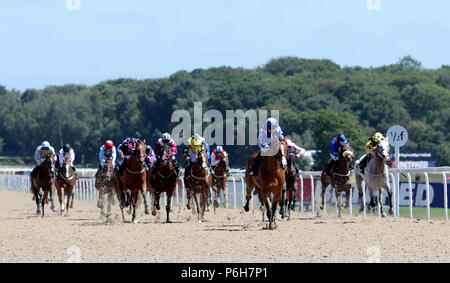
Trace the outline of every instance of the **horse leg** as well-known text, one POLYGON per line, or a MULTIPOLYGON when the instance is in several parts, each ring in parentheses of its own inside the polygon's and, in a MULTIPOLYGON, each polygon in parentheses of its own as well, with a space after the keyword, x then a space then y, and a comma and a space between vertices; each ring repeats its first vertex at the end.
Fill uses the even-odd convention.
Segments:
POLYGON ((388 212, 391 216, 392 215, 394 214, 393 203, 392 195, 392 191, 388 189, 387 191, 389 199, 389 208, 388 212))
POLYGON ((276 228, 278 224, 277 220, 276 219, 276 213, 277 205, 280 199, 281 199, 281 193, 280 192, 275 195, 274 195, 272 203, 272 221, 274 225, 274 228, 276 228))
POLYGON ((378 201, 380 206, 381 214, 383 218, 386 217, 386 214, 384 210, 383 199, 383 189, 380 189, 379 192, 378 201))
POLYGON ((140 198, 141 190, 137 190, 133 195, 134 195, 133 206, 132 204, 133 209, 132 220, 134 224, 136 224, 138 223, 136 214, 136 210, 137 210, 140 198))
POLYGON ((192 192, 190 188, 188 187, 186 187, 187 195, 187 206, 186 206, 189 211, 191 208, 191 204, 190 206, 192 196, 192 192))
POLYGON ((39 215, 41 214, 40 204, 41 200, 39 192, 41 190, 38 188, 33 187, 33 192, 36 204, 37 205, 37 209, 36 214, 39 215))
POLYGON ((53 211, 57 211, 57 210, 54 204, 53 191, 54 190, 53 187, 50 190, 49 194, 50 194, 51 207, 49 208, 53 211))
POLYGON ((286 207, 286 201, 287 199, 286 194, 287 194, 286 190, 286 185, 283 185, 282 194, 281 192, 280 209, 280 214, 282 219, 284 219, 286 213, 285 209, 286 207))
POLYGON ((154 193, 152 193, 150 197, 152 199, 150 200, 152 205, 151 210, 152 212, 150 213, 154 216, 156 216, 157 213, 156 208, 156 199, 157 195, 155 191, 154 193))
POLYGON ((45 201, 46 203, 48 196, 48 192, 49 194, 48 190, 44 190, 44 193, 41 205, 42 205, 42 217, 46 216, 45 215, 44 206, 45 208, 45 201))
POLYGON ((167 197, 167 201, 166 210, 167 218, 166 223, 171 223, 169 216, 171 208, 171 203, 172 195, 167 193, 166 192, 167 197))
POLYGON ((108 193, 107 194, 107 203, 108 201, 107 208, 107 212, 106 216, 107 218, 107 222, 111 221, 110 220, 111 214, 111 210, 113 198, 114 197, 112 191, 108 193))
POLYGON ((61 187, 57 186, 57 193, 60 206, 60 215, 62 215, 64 210, 65 210, 64 207, 64 198, 63 200, 64 192, 64 187, 61 187))
POLYGON ((201 223, 201 215, 200 217, 201 212, 200 201, 199 193, 194 193, 194 199, 197 209, 198 222, 201 223))
POLYGON ((99 196, 98 200, 97 205, 98 208, 102 209, 102 210, 101 214, 103 215, 104 198, 104 189, 103 187, 99 187, 99 196))
POLYGON ((70 204, 70 208, 74 209, 73 208, 74 195, 75 193, 73 189, 72 188, 72 192, 70 196, 71 200, 70 204))
MULTIPOLYGON (((247 213, 249 210, 249 203, 252 196, 252 192, 255 185, 254 183, 250 181, 251 182, 247 182, 246 203, 244 207, 244 209, 247 213)), ((225 195, 225 192, 224 193, 225 195)))
POLYGON ((323 177, 321 181, 322 183, 322 193, 321 204, 320 209, 322 210, 324 209, 325 201, 325 195, 326 189, 330 183, 325 180, 325 177, 323 177))
POLYGON ((272 216, 273 212, 272 211, 272 205, 270 200, 270 196, 268 195, 264 195, 263 197, 264 201, 264 205, 266 209, 267 217, 269 221, 269 229, 271 230, 273 229, 272 216))
POLYGON ((210 211, 207 209, 209 198, 207 192, 206 194, 202 194, 203 199, 203 203, 204 207, 202 207, 202 213, 201 218, 204 222, 204 215, 205 211, 210 211))
POLYGON ((288 219, 287 219, 288 221, 291 220, 291 209, 293 209, 293 204, 295 204, 295 199, 294 201, 295 196, 295 192, 292 188, 289 193, 289 197, 288 210, 288 219))
POLYGON ((69 210, 71 195, 71 191, 70 189, 66 189, 68 190, 64 190, 68 193, 62 196, 65 198, 67 197, 66 208, 65 216, 68 216, 69 214, 69 210))
POLYGON ((337 205, 338 210, 337 212, 337 216, 340 217, 342 216, 341 210, 342 208, 342 203, 341 205, 342 199, 342 191, 341 193, 340 189, 336 188, 335 190, 337 205))
POLYGON ((141 190, 142 198, 143 196, 145 210, 145 214, 150 214, 150 212, 148 203, 147 199, 147 195, 146 191, 141 190))

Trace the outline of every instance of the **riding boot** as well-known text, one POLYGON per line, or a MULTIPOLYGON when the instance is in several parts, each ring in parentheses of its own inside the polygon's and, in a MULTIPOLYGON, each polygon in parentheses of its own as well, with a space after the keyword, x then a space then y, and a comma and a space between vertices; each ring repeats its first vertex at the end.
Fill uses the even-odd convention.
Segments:
POLYGON ((369 158, 369 154, 366 154, 360 162, 359 165, 360 170, 362 174, 364 174, 364 170, 367 164, 369 158))
POLYGON ((178 176, 179 174, 179 172, 180 168, 179 170, 179 165, 176 159, 172 159, 172 161, 177 173, 178 176))
POLYGON ((329 176, 331 175, 331 172, 334 168, 336 161, 332 159, 331 159, 327 166, 326 171, 325 169, 325 173, 328 177, 329 176))
POLYGON ((123 159, 123 160, 119 168, 119 175, 122 176, 123 176, 124 171, 126 167, 127 161, 127 159, 123 159))

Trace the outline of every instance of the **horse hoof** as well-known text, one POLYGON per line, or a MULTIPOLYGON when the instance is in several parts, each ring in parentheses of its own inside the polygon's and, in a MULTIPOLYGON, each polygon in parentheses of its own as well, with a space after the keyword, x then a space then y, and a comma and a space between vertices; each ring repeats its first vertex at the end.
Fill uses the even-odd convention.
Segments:
POLYGON ((198 223, 202 223, 202 221, 200 220, 198 220, 198 223))
POLYGON ((393 209, 391 207, 388 212, 390 215, 393 215, 394 213, 393 209))
POLYGON ((137 224, 138 223, 137 219, 134 219, 133 222, 135 224, 137 224))
POLYGON ((384 212, 380 215, 384 218, 387 216, 385 212, 384 212))
POLYGON ((244 206, 244 208, 245 212, 249 212, 249 206, 245 205, 247 206, 244 206))
POLYGON ((155 209, 153 209, 151 214, 154 216, 156 216, 157 213, 155 209))
POLYGON ((186 206, 189 211, 191 208, 189 204, 186 206))
POLYGON ((146 215, 150 214, 149 208, 147 206, 145 209, 145 214, 148 214, 146 215))

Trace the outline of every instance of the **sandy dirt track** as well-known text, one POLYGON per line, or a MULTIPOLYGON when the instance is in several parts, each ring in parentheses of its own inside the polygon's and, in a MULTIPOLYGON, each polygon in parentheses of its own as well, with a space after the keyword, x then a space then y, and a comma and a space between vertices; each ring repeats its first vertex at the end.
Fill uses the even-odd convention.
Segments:
POLYGON ((79 254, 80 262, 366 262, 371 258, 379 258, 381 262, 450 262, 450 223, 445 223, 441 220, 421 221, 404 219, 396 220, 392 218, 380 219, 376 217, 348 216, 339 219, 335 216, 314 217, 311 213, 294 212, 292 221, 279 220, 279 228, 273 231, 265 230, 259 210, 243 214, 242 210, 222 209, 215 215, 210 211, 206 216, 206 222, 198 223, 193 219, 191 211, 174 207, 173 223, 169 224, 162 223, 165 218, 165 211, 155 217, 143 214, 143 208, 139 209, 139 224, 122 223, 117 205, 113 210, 116 215, 113 224, 105 224, 93 202, 75 202, 73 209, 68 217, 63 217, 52 211, 46 206, 47 216, 42 218, 35 215, 35 204, 31 200, 31 195, 1 190, 0 195, 0 262, 66 262, 79 254))

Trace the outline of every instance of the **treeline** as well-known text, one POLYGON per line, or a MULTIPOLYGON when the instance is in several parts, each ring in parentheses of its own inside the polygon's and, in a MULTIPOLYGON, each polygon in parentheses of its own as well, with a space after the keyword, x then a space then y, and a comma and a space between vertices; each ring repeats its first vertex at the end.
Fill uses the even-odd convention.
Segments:
MULTIPOLYGON (((377 68, 342 67, 328 60, 309 60, 292 57, 275 59, 260 68, 250 69, 224 67, 195 70, 191 72, 179 71, 168 78, 143 80, 123 79, 102 82, 90 87, 79 85, 50 86, 41 90, 31 89, 21 92, 0 87, 0 151, 2 155, 21 156, 32 156, 36 146, 46 139, 57 148, 68 142, 72 145, 77 153, 76 165, 96 166, 99 146, 108 138, 117 143, 126 136, 144 137, 153 145, 163 132, 170 131, 178 124, 170 122, 171 114, 178 109, 193 111, 194 101, 203 101, 203 110, 216 109, 225 114, 225 110, 276 109, 280 110, 280 123, 285 133, 303 148, 322 150, 317 156, 316 170, 329 155, 328 144, 332 136, 342 132, 347 136, 358 155, 363 154, 366 139, 377 130, 385 134, 390 125, 401 124, 409 131, 409 140, 403 150, 438 150, 437 165, 450 165, 450 65, 433 70, 424 69, 418 61, 408 56, 400 59, 398 63, 377 68)), ((249 155, 256 150, 256 146, 226 146, 232 166, 243 168, 249 155)), ((303 169, 309 169, 307 160, 301 160, 303 169)))

